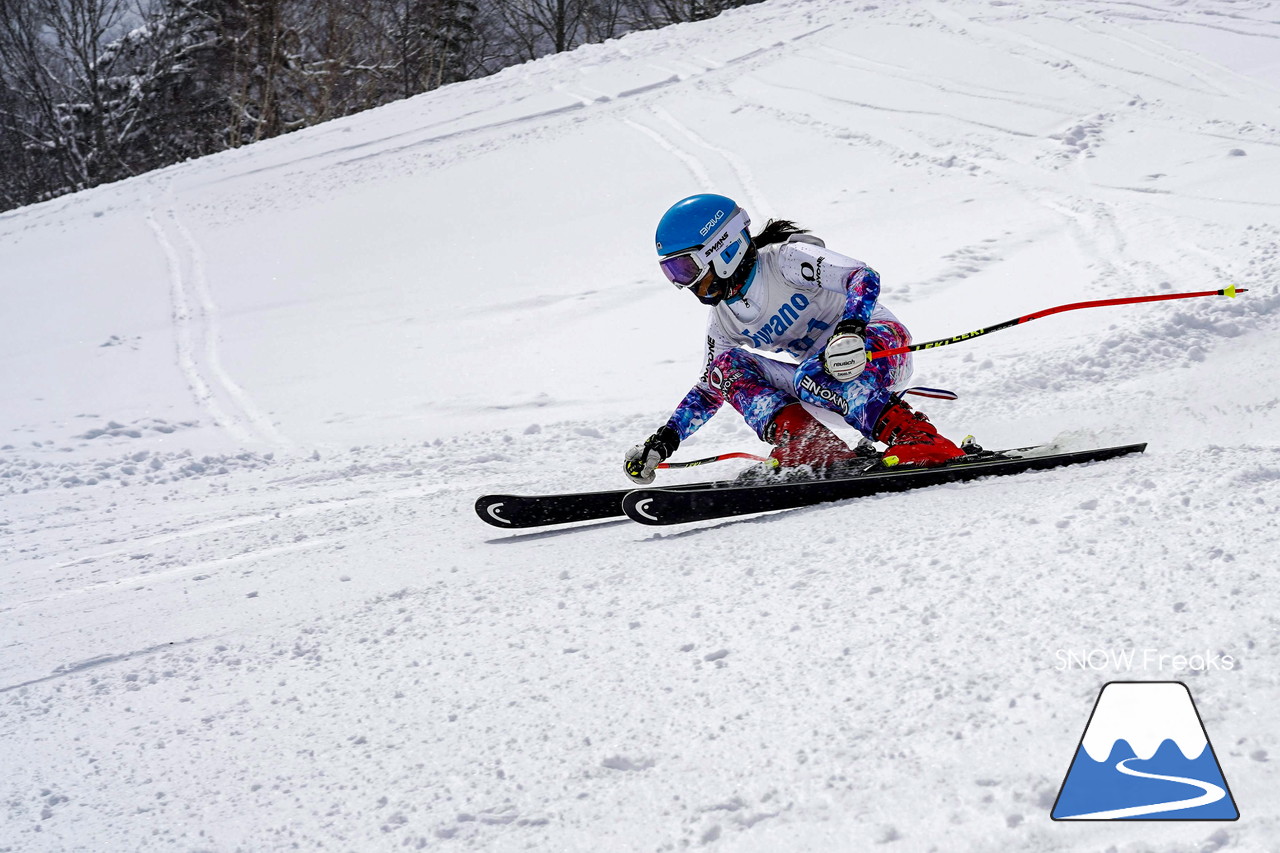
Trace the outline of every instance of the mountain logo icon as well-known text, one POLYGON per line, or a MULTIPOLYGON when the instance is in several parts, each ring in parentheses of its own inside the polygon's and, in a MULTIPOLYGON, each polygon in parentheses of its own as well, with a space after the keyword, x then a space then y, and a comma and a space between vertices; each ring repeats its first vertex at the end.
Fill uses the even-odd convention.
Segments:
POLYGON ((1240 816, 1188 687, 1181 682, 1110 682, 1102 688, 1050 815, 1055 820, 1236 820, 1240 816))

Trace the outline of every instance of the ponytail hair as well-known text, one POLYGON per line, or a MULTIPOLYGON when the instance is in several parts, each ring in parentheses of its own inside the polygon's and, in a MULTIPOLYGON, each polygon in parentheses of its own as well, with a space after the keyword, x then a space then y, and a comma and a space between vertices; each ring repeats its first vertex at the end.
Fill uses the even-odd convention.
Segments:
POLYGON ((783 219, 769 219, 759 233, 753 236, 753 243, 758 248, 774 244, 786 243, 793 234, 809 234, 809 230, 799 227, 794 221, 783 219))

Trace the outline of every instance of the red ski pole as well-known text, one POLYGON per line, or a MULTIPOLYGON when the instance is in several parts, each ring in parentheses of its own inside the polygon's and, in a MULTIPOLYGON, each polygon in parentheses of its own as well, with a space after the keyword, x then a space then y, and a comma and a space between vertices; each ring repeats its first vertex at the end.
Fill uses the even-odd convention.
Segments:
MULTIPOLYGON (((1232 285, 1220 290, 1133 297, 1088 301, 1066 304, 1031 313, 1014 319, 948 338, 885 350, 867 352, 867 359, 883 358, 957 343, 1044 317, 1069 311, 1091 308, 1213 296, 1226 296, 1232 298, 1248 290, 1232 285)), ((657 465, 658 469, 670 469, 685 468, 737 458, 766 462, 768 458, 744 452, 733 452, 684 462, 664 462, 657 465)))
POLYGON ((1233 285, 1220 290, 1099 300, 1071 303, 1042 310, 987 327, 947 338, 891 349, 867 352, 867 359, 880 358, 944 346, 960 342, 1025 323, 1040 318, 1068 311, 1099 307, 1214 296, 1226 296, 1232 298, 1248 290, 1233 285))
POLYGON ((658 469, 666 469, 687 468, 720 461, 738 458, 764 462, 769 458, 744 452, 731 452, 710 457, 682 462, 664 462, 657 465, 658 469))

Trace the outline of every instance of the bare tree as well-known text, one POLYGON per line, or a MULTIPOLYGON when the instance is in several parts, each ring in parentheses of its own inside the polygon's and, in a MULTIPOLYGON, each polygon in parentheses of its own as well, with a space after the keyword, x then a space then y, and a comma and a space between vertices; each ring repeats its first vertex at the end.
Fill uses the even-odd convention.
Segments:
POLYGON ((495 12, 504 25, 521 61, 533 60, 549 53, 563 52, 581 44, 590 0, 496 0, 495 12))
POLYGON ((306 4, 295 4, 290 25, 300 36, 299 61, 294 71, 294 93, 300 109, 310 124, 349 114, 385 102, 386 80, 394 76, 394 63, 374 47, 384 39, 376 3, 354 3, 349 0, 316 0, 306 4))
POLYGON ((634 12, 636 4, 631 0, 591 0, 584 18, 583 43, 598 43, 616 37, 639 27, 634 12))
POLYGON ((210 0, 210 5, 216 7, 223 26, 223 36, 229 48, 227 55, 231 64, 228 130, 232 147, 265 139, 306 124, 306 120, 292 113, 286 91, 287 72, 295 67, 300 40, 297 33, 286 26, 286 6, 291 0, 210 0))
POLYGON ((632 29, 710 17, 738 0, 261 0, 0 0, 0 204, 6 207, 47 198, 185 159, 266 139, 291 130, 490 73, 514 63, 621 35, 632 29))
POLYGON ((120 130, 109 92, 114 71, 114 57, 104 49, 120 28, 124 0, 0 0, 0 76, 7 90, 6 131, 24 140, 26 150, 44 161, 45 171, 68 190, 80 189, 130 173, 120 156, 120 130))
POLYGON ((762 0, 631 0, 630 8, 636 28, 653 27, 661 27, 674 23, 695 21, 709 19, 728 9, 753 4, 762 0))
POLYGON ((476 26, 477 6, 470 0, 381 0, 379 7, 385 35, 378 55, 390 61, 395 70, 397 97, 407 97, 470 77, 476 61, 474 50, 477 40, 476 26))

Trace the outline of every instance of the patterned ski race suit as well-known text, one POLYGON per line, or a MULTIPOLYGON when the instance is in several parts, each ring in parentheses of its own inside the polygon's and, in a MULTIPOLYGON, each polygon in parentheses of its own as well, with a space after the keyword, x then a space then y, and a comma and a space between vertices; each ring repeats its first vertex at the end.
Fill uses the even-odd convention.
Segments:
POLYGON ((825 372, 819 356, 838 322, 848 317, 866 324, 865 338, 868 352, 909 345, 911 336, 898 319, 878 302, 880 283, 878 274, 860 261, 828 250, 819 238, 797 233, 786 242, 760 248, 755 274, 739 296, 712 307, 708 318, 704 371, 666 424, 684 440, 706 422, 726 400, 765 441, 767 428, 780 409, 799 400, 837 413, 869 439, 893 391, 902 389, 913 371, 910 353, 867 361, 865 371, 850 382, 840 382, 825 372), (799 365, 755 353, 742 347, 788 354, 799 361, 799 365))

